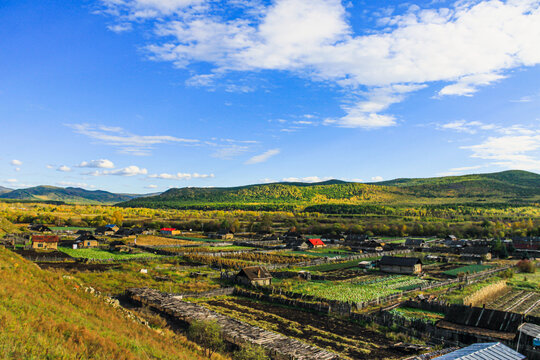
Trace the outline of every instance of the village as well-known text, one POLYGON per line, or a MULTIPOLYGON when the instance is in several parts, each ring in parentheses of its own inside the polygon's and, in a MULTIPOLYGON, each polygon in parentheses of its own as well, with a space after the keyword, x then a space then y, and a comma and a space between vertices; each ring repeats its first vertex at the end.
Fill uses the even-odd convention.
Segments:
POLYGON ((36 263, 39 267, 76 279, 81 285, 117 302, 123 307, 144 317, 161 317, 181 332, 197 321, 214 321, 219 325, 222 337, 229 347, 260 346, 271 359, 459 359, 458 355, 481 353, 488 359, 540 359, 540 281, 536 261, 540 254, 540 238, 522 237, 499 239, 461 239, 451 235, 444 237, 401 237, 387 238, 350 233, 330 237, 306 235, 293 231, 274 234, 188 231, 167 227, 155 230, 141 226, 123 227, 112 224, 91 228, 56 226, 49 224, 30 224, 25 232, 6 235, 0 242, 2 246, 36 263))

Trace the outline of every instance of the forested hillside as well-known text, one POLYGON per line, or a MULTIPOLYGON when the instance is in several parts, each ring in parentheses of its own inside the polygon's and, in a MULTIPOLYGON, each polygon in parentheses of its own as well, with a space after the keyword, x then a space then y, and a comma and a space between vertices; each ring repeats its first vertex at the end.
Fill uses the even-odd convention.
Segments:
POLYGON ((313 184, 297 183, 278 183, 229 188, 191 188, 171 189, 161 195, 134 199, 118 205, 126 207, 217 209, 289 210, 295 207, 332 204, 337 205, 430 205, 453 204, 484 204, 528 203, 540 201, 540 175, 523 171, 508 171, 499 173, 420 179, 400 179, 379 183, 364 184, 334 181, 313 184))

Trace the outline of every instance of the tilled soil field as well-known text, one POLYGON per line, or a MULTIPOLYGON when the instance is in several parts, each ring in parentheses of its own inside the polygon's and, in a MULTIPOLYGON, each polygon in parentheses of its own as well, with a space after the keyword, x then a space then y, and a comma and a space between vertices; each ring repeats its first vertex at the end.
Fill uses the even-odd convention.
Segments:
POLYGON ((540 316, 540 293, 531 291, 513 289, 509 288, 505 293, 489 302, 485 307, 511 312, 527 314, 535 316, 540 316))
POLYGON ((392 345, 397 342, 390 339, 381 333, 350 322, 333 318, 323 315, 260 302, 249 299, 236 297, 232 298, 209 300, 204 304, 213 310, 267 329, 337 352, 351 359, 398 359, 408 355, 401 350, 393 348, 392 345))

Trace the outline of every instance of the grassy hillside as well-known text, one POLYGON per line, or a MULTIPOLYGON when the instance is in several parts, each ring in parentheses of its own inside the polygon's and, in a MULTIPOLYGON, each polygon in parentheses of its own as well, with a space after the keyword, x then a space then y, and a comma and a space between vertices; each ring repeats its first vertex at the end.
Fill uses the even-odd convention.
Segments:
POLYGON ((13 189, 8 188, 1 186, 0 187, 0 194, 2 194, 7 193, 12 191, 13 189))
POLYGON ((0 359, 198 359, 205 359, 192 350, 193 344, 167 330, 158 332, 128 319, 118 310, 80 289, 74 281, 43 270, 6 249, 0 248, 0 277, 2 281, 0 288, 0 359))
POLYGON ((6 234, 11 233, 15 233, 19 231, 17 226, 14 225, 9 221, 2 217, 0 217, 0 238, 1 238, 6 234))
POLYGON ((77 203, 100 204, 112 204, 128 200, 134 198, 134 195, 116 194, 99 190, 91 191, 79 188, 69 187, 65 188, 49 186, 38 186, 30 188, 14 190, 10 192, 0 195, 0 198, 5 199, 30 200, 37 201, 51 200, 56 201, 62 201, 66 203, 77 203))
POLYGON ((191 188, 171 189, 160 195, 130 200, 119 205, 127 207, 178 208, 207 206, 242 208, 242 205, 297 205, 304 206, 320 204, 342 204, 357 205, 374 204, 411 205, 420 204, 483 203, 531 202, 540 200, 540 175, 523 171, 507 171, 499 173, 420 179, 400 179, 379 183, 366 184, 335 181, 314 184, 296 183, 278 183, 229 188, 191 188))

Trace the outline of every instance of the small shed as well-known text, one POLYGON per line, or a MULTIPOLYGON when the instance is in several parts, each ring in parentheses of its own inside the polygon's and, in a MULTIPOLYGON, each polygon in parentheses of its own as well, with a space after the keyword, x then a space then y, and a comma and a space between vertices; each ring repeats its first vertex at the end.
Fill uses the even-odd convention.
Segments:
POLYGON ((403 257, 383 256, 379 262, 379 266, 381 271, 390 273, 409 274, 417 274, 422 272, 422 261, 418 258, 407 257, 403 257))
POLYGON ((490 343, 477 343, 466 347, 435 358, 435 360, 484 360, 488 359, 493 360, 523 360, 527 357, 517 352, 505 345, 499 342, 492 342, 490 343))
POLYGON ((358 267, 362 269, 372 269, 373 267, 373 262, 364 260, 359 262, 358 267))
POLYGON ((49 236, 41 235, 34 235, 31 240, 33 249, 48 250, 56 250, 58 246, 59 239, 58 236, 54 235, 49 236))
POLYGON ((258 286, 271 285, 272 277, 270 273, 265 267, 259 266, 254 266, 250 267, 246 267, 241 270, 236 276, 236 281, 243 284, 258 286))
POLYGON ((309 249, 309 244, 308 246, 307 242, 300 240, 301 241, 292 242, 288 245, 293 249, 299 251, 301 251, 309 249))
POLYGON ((307 245, 311 248, 317 248, 324 247, 326 246, 323 241, 319 238, 315 239, 308 239, 307 245))

